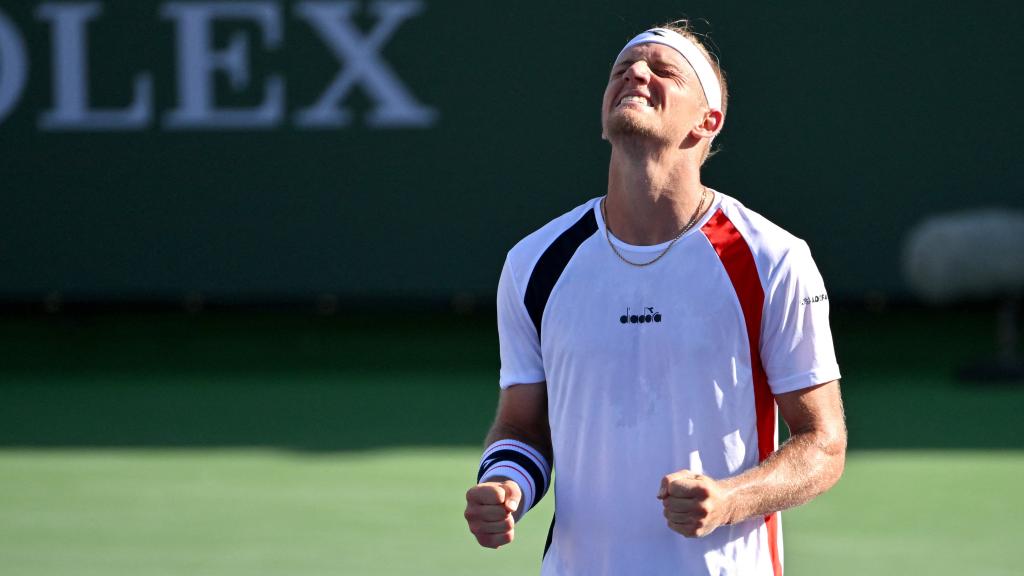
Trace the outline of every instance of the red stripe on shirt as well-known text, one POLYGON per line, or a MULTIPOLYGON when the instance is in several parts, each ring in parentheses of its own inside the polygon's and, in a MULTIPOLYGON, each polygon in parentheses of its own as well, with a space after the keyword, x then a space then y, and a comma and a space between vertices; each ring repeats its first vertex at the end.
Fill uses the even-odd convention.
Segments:
MULTIPOLYGON (((746 241, 720 208, 701 229, 717 253, 730 279, 740 303, 748 337, 754 392, 759 461, 763 461, 775 450, 776 412, 775 400, 767 381, 767 377, 760 356, 760 343, 761 325, 764 303, 764 293, 753 255, 746 241)), ((782 569, 778 543, 778 514, 772 514, 765 517, 774 576, 782 576, 782 569)))

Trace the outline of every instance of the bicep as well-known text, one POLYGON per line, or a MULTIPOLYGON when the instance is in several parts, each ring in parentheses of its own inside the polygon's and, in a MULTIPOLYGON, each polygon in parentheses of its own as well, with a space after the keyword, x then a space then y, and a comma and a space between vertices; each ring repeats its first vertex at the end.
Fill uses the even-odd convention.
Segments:
POLYGON ((826 383, 794 391, 775 395, 780 413, 793 435, 804 433, 812 433, 823 434, 831 440, 841 440, 845 446, 846 432, 845 421, 838 379, 826 383))

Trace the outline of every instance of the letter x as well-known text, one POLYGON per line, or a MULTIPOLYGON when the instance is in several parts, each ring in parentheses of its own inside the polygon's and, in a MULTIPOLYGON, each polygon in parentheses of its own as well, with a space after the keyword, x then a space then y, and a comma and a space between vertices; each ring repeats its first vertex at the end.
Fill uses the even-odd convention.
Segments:
POLYGON ((296 123, 309 127, 336 127, 349 124, 350 113, 338 105, 350 92, 356 84, 362 85, 375 104, 369 115, 368 122, 371 126, 392 127, 425 127, 431 125, 436 116, 436 111, 419 103, 380 55, 381 49, 403 22, 422 11, 422 0, 381 0, 371 4, 370 9, 379 19, 373 30, 364 36, 351 20, 357 3, 353 1, 330 2, 316 1, 301 2, 295 8, 297 15, 308 22, 322 38, 343 66, 337 77, 313 105, 297 112, 296 123))

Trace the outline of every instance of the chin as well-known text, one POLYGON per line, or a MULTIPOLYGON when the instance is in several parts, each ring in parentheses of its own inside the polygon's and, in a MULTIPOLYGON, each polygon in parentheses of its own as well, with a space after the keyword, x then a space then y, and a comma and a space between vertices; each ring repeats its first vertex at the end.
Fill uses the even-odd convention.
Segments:
POLYGON ((637 114, 630 113, 629 111, 618 111, 609 117, 607 123, 607 134, 610 140, 617 136, 624 137, 639 137, 660 139, 664 139, 664 136, 657 127, 646 119, 637 114))

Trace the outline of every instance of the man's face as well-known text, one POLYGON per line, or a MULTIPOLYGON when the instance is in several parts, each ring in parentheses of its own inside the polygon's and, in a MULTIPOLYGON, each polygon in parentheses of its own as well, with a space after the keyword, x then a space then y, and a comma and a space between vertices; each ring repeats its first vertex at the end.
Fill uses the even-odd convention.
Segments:
POLYGON ((625 137, 642 137, 655 139, 677 146, 683 142, 692 129, 700 123, 707 108, 704 94, 696 75, 689 63, 676 51, 668 46, 650 43, 632 47, 614 63, 603 100, 602 113, 603 134, 612 142, 625 137))

